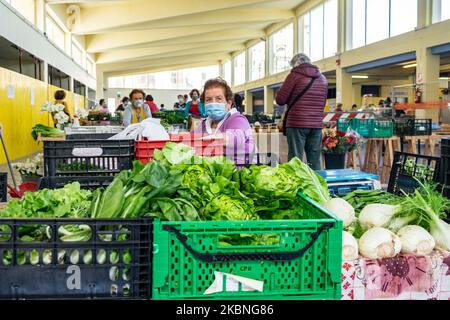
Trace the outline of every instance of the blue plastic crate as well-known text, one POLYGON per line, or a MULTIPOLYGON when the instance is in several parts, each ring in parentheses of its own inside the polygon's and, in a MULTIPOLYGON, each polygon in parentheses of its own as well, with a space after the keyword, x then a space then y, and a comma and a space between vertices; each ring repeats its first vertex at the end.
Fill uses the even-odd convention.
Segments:
POLYGON ((374 174, 358 171, 351 169, 340 169, 336 170, 320 170, 316 172, 323 177, 327 182, 341 182, 346 181, 371 180, 375 180, 379 179, 379 176, 374 174))
POLYGON ((375 185, 374 180, 369 180, 365 181, 348 183, 343 183, 329 184, 328 187, 330 192, 330 196, 343 197, 349 193, 354 191, 357 190, 372 190, 376 189, 375 185))
POLYGON ((379 178, 379 176, 374 174, 368 173, 363 172, 350 169, 340 169, 338 170, 323 170, 317 171, 327 182, 329 191, 331 196, 335 196, 342 197, 351 192, 357 190, 373 190, 379 188, 376 182, 379 178))

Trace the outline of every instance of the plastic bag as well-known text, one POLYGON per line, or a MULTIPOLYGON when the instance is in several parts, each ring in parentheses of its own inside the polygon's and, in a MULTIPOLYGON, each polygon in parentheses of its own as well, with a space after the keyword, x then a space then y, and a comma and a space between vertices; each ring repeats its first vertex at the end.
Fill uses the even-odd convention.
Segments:
POLYGON ((139 123, 130 125, 121 132, 109 138, 109 140, 124 140, 129 139, 138 140, 142 137, 146 138, 150 141, 166 141, 171 140, 167 131, 160 123, 160 119, 148 118, 139 123))

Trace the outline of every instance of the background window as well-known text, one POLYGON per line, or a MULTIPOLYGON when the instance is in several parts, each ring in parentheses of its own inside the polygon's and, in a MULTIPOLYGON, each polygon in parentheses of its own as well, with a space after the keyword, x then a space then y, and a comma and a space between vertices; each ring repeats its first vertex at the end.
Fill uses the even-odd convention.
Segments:
POLYGON ((219 76, 219 65, 212 65, 214 66, 201 67, 177 70, 152 73, 119 77, 112 77, 108 79, 108 86, 111 88, 136 88, 163 89, 181 89, 183 90, 196 88, 200 90, 208 79, 214 78, 219 76))
POLYGON ((303 52, 309 56, 313 62, 325 58, 333 56, 337 51, 337 40, 338 36, 337 32, 338 28, 338 0, 329 0, 316 7, 301 17, 299 21, 300 30, 299 34, 301 38, 299 42, 303 45, 303 52))
POLYGON ((246 57, 245 52, 245 51, 240 54, 234 58, 233 62, 234 66, 234 80, 233 85, 239 85, 245 83, 246 79, 245 78, 245 61, 246 57))
POLYGON ((250 76, 250 81, 252 81, 260 79, 264 77, 265 73, 265 42, 262 41, 257 44, 253 46, 249 49, 249 54, 250 76))
POLYGON ((72 43, 72 57, 75 62, 81 66, 83 66, 83 60, 82 58, 83 54, 81 49, 74 43, 72 43))
POLYGON ((433 23, 435 23, 446 20, 450 19, 450 0, 433 0, 433 5, 432 3, 433 9, 433 23))
POLYGON ((418 0, 347 0, 348 7, 352 10, 348 12, 352 20, 351 20, 349 32, 351 41, 348 45, 348 49, 352 49, 364 46, 391 37, 414 30, 416 28, 418 20, 417 15, 418 0))
POLYGON ((410 1, 406 0, 391 0, 391 11, 390 16, 391 26, 391 30, 390 37, 394 36, 414 30, 416 28, 418 20, 418 7, 416 1, 412 1, 414 5, 409 5, 410 1))
POLYGON ((269 39, 271 73, 278 73, 286 70, 290 68, 289 63, 293 56, 293 25, 292 23, 270 36, 269 39))
POLYGON ((91 75, 95 77, 95 65, 93 61, 88 58, 87 59, 87 72, 91 75))
POLYGON ((337 34, 338 26, 338 0, 331 0, 326 2, 325 1, 324 10, 324 51, 323 58, 330 57, 335 55, 337 51, 338 33, 337 34))
POLYGON ((61 49, 65 52, 65 35, 64 31, 60 28, 54 20, 47 16, 46 21, 46 33, 49 39, 53 42, 61 49))
POLYGON ((367 14, 366 29, 366 45, 372 43, 385 39, 389 37, 389 0, 366 0, 367 5, 366 10, 367 14))
POLYGON ((229 61, 225 62, 223 66, 224 78, 224 79, 231 87, 232 83, 232 64, 230 59, 229 61))

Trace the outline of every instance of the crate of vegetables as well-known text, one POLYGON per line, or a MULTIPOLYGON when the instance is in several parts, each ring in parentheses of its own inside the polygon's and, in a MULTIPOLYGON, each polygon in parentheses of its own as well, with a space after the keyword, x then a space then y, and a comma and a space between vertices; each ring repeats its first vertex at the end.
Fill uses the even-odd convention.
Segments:
POLYGON ((124 170, 132 168, 132 164, 135 156, 134 145, 134 140, 67 140, 65 141, 44 141, 44 173, 47 183, 46 187, 53 188, 61 187, 65 181, 71 182, 76 181, 80 181, 83 187, 88 187, 93 188, 105 185, 112 181, 115 175, 124 170))
POLYGON ((340 273, 342 225, 305 196, 301 195, 298 200, 302 209, 300 220, 252 221, 154 222, 153 286, 153 299, 314 299, 340 299, 340 273))
POLYGON ((399 195, 402 195, 402 191, 407 193, 411 193, 420 186, 416 179, 423 181, 434 182, 438 183, 440 179, 440 169, 441 159, 437 157, 397 152, 394 155, 393 165, 391 171, 388 187, 388 192, 399 195))
POLYGON ((91 204, 92 194, 89 190, 81 190, 79 184, 74 183, 57 190, 44 190, 26 194, 23 200, 14 200, 1 212, 0 227, 0 299, 148 299, 150 295, 151 269, 151 249, 152 245, 151 230, 151 218, 122 219, 105 211, 95 214, 96 200, 91 204))
POLYGON ((170 134, 170 141, 154 141, 143 138, 135 143, 136 155, 136 159, 143 163, 147 163, 153 160, 155 152, 155 150, 160 150, 164 148, 168 142, 180 143, 188 146, 192 148, 196 155, 201 156, 219 156, 224 154, 224 141, 221 139, 207 139, 203 136, 189 133, 183 133, 179 134, 170 134))

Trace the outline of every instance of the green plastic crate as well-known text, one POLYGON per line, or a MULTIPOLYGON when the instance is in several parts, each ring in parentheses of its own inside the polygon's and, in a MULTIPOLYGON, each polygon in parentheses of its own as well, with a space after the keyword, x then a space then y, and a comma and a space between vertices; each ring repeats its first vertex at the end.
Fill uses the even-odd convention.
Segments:
POLYGON ((303 208, 304 220, 268 221, 218 221, 196 222, 167 222, 155 221, 153 237, 154 244, 153 263, 152 298, 156 300, 185 299, 256 299, 261 300, 337 299, 341 299, 341 278, 342 222, 306 197, 300 194, 299 200, 303 208), (216 271, 265 282, 262 291, 243 291, 240 285, 237 292, 222 292, 204 296, 205 290, 209 288, 215 279, 214 275, 216 271), (280 238, 278 244, 249 246, 220 246, 219 241, 220 236, 237 234, 276 235, 280 238))
POLYGON ((346 133, 350 125, 350 119, 338 118, 337 121, 336 126, 337 130, 342 132, 346 133))
POLYGON ((363 137, 367 137, 365 138, 371 137, 375 124, 375 119, 360 119, 354 118, 350 120, 350 125, 352 129, 353 130, 363 137))
POLYGON ((392 120, 376 120, 374 124, 374 127, 370 135, 370 137, 375 138, 388 138, 393 136, 394 132, 394 124, 392 120))

